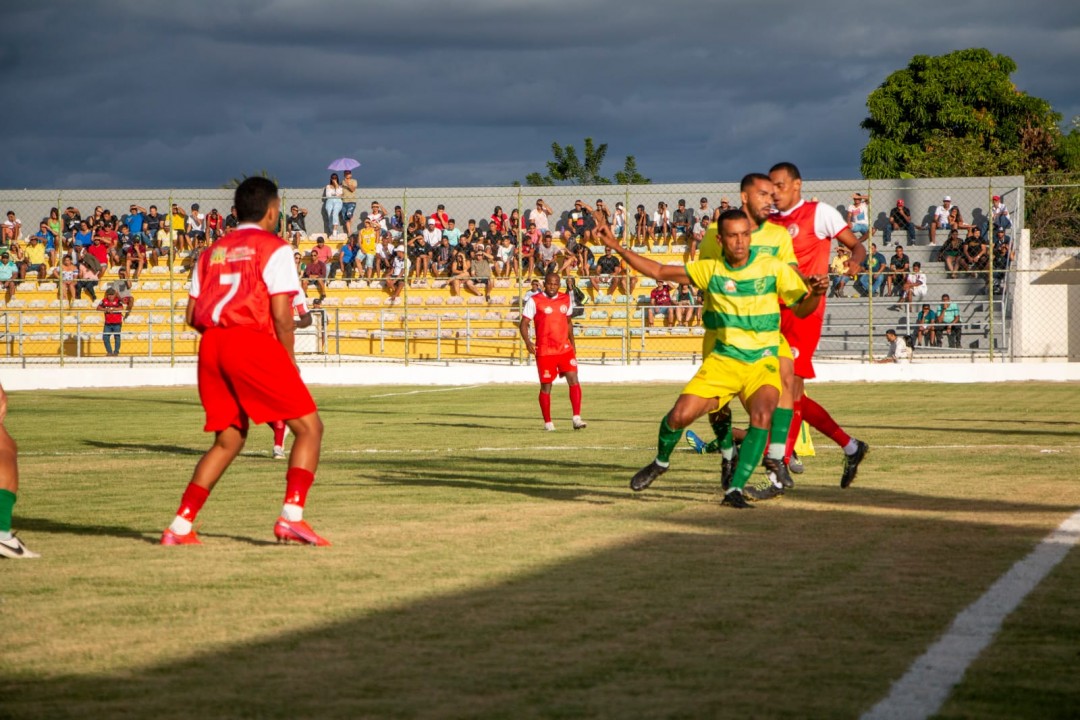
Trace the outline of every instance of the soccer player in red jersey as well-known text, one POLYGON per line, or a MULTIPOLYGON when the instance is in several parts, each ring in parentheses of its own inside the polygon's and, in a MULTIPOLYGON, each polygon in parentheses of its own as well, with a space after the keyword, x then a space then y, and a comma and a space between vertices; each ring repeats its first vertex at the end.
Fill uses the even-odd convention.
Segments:
POLYGON ((186 322, 201 333, 198 367, 199 396, 206 414, 205 430, 216 434, 213 445, 197 464, 191 481, 184 493, 176 517, 162 535, 162 545, 200 544, 192 524, 215 484, 243 448, 251 421, 260 424, 284 418, 295 437, 287 471, 284 507, 273 529, 277 540, 329 546, 303 519, 303 509, 318 466, 323 428, 314 402, 299 374, 293 354, 294 327, 292 298, 301 291, 290 245, 271 232, 278 227, 280 200, 275 183, 260 176, 245 179, 234 193, 239 227, 216 241, 201 254, 192 274, 186 322))
POLYGON ((529 297, 523 309, 519 330, 529 354, 535 355, 541 385, 539 401, 547 432, 556 430, 551 415, 551 387, 557 375, 565 377, 568 385, 572 411, 572 425, 575 430, 586 428, 587 424, 581 417, 581 389, 579 384, 572 323, 570 319, 573 308, 573 299, 566 293, 560 293, 560 276, 555 273, 548 273, 545 277, 543 291, 529 297), (535 343, 530 336, 530 326, 535 323, 535 343))
MULTIPOLYGON (((807 202, 801 198, 802 179, 798 169, 793 163, 781 162, 772 167, 769 174, 774 186, 774 203, 778 211, 769 220, 786 228, 791 236, 800 272, 805 276, 828 274, 832 239, 851 249, 849 268, 857 269, 867 253, 865 247, 851 231, 846 221, 834 207, 818 202, 807 202)), ((840 483, 846 489, 855 478, 859 465, 869 450, 867 443, 849 436, 819 404, 804 395, 804 381, 815 377, 813 357, 820 339, 826 303, 824 297, 814 313, 801 319, 785 308, 781 308, 781 329, 791 348, 794 359, 793 395, 794 399, 793 417, 784 459, 789 459, 803 420, 841 446, 845 454, 845 461, 840 483)))

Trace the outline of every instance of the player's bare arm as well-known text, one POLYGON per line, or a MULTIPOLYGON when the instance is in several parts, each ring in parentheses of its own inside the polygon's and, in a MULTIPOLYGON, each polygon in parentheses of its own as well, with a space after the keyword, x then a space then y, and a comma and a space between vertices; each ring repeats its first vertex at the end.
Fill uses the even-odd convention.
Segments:
POLYGON ((683 267, 666 265, 642 256, 622 246, 614 235, 603 214, 593 211, 586 205, 585 210, 591 212, 596 223, 594 233, 606 247, 610 247, 634 270, 642 274, 655 279, 669 282, 693 284, 683 267))
MULTIPOLYGON (((522 316, 519 326, 519 331, 529 355, 535 355, 535 345, 530 336, 531 320, 527 317, 522 316)), ((572 327, 569 332, 572 336, 572 327)))
POLYGON ((287 352, 295 365, 294 342, 295 323, 293 317, 292 296, 285 292, 271 296, 271 309, 277 338, 287 352))

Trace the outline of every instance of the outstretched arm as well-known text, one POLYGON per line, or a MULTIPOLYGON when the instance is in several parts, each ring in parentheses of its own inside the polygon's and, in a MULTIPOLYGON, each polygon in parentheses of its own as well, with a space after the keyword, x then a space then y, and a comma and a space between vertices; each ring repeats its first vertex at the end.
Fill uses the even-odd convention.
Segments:
POLYGON ((584 209, 592 213, 595 223, 594 234, 606 247, 610 247, 632 268, 638 272, 654 279, 677 283, 693 284, 683 266, 675 266, 665 265, 640 255, 627 248, 622 247, 609 226, 603 213, 593 211, 587 204, 584 209))

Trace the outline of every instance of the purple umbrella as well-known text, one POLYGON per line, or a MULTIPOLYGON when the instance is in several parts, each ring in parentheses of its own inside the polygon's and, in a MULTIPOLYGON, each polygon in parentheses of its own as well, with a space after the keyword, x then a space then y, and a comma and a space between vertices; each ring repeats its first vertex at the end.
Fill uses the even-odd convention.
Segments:
POLYGON ((328 169, 334 171, 339 171, 352 170, 360 166, 362 164, 356 160, 351 158, 344 157, 334 160, 328 167, 328 169))

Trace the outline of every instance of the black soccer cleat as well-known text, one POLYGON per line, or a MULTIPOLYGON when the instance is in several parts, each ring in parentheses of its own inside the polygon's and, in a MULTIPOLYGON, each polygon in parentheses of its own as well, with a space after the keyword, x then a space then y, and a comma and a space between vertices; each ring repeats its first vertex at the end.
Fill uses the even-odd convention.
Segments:
POLYGON ((743 492, 737 489, 733 489, 725 493, 724 497, 721 504, 729 506, 735 509, 744 509, 753 507, 746 501, 743 492))
POLYGON ((841 488, 848 488, 856 477, 859 465, 868 453, 870 448, 868 444, 860 440, 857 440, 857 449, 855 453, 851 455, 845 455, 844 467, 840 482, 841 488))
POLYGON ((748 485, 742 490, 747 499, 754 501, 765 501, 777 498, 784 494, 784 489, 770 480, 759 486, 748 485))
POLYGON ((783 489, 790 489, 794 487, 794 482, 789 473, 786 465, 780 460, 766 457, 763 462, 764 467, 771 480, 781 485, 783 489))
POLYGON ((633 491, 638 492, 642 491, 649 487, 653 482, 667 471, 668 467, 657 464, 655 460, 647 466, 643 468, 634 475, 630 482, 630 487, 633 491))

